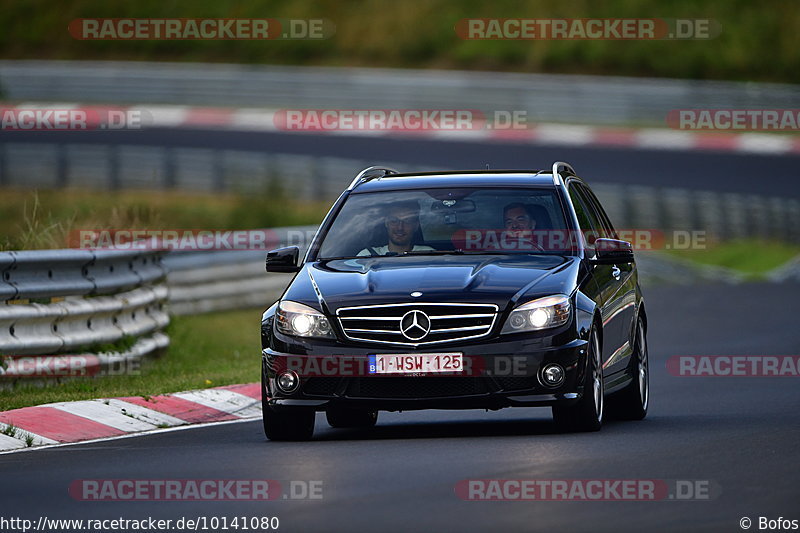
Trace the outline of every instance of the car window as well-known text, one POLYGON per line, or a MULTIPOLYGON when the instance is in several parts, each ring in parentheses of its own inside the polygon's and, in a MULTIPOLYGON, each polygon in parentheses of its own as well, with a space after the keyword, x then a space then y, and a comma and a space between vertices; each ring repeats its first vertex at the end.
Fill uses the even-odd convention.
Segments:
POLYGON ((435 252, 461 251, 478 253, 482 251, 497 253, 562 253, 572 250, 572 244, 566 237, 568 233, 561 203, 554 188, 504 189, 474 187, 455 189, 430 189, 353 193, 347 199, 323 238, 317 255, 318 259, 435 252))
POLYGON ((601 226, 596 213, 588 207, 589 204, 584 192, 577 183, 571 183, 568 188, 570 197, 574 207, 580 228, 585 237, 585 241, 587 248, 594 249, 594 242, 600 232, 601 226))
POLYGON ((609 238, 617 238, 613 225, 612 225, 608 216, 596 196, 591 189, 582 185, 578 185, 584 197, 588 202, 590 204, 586 207, 589 207, 594 211, 595 215, 598 220, 600 225, 598 229, 600 237, 609 238))

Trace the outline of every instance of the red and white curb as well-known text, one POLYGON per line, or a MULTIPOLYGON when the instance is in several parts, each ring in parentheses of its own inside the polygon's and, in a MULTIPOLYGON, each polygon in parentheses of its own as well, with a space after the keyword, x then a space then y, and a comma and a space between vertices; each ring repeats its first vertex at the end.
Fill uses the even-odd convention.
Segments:
POLYGON ((54 403, 17 409, 0 413, 0 451, 12 451, 38 446, 94 440, 196 424, 253 419, 261 416, 261 401, 260 384, 252 383, 146 397, 129 397, 54 403))
POLYGON ((701 150, 770 154, 789 154, 800 153, 800 135, 747 132, 713 132, 687 131, 664 128, 631 128, 541 123, 522 129, 494 129, 484 128, 464 131, 432 130, 406 132, 394 130, 339 130, 317 129, 300 131, 283 129, 276 124, 275 118, 279 110, 256 108, 224 108, 177 106, 113 106, 83 105, 75 103, 34 103, 0 104, 0 109, 49 109, 56 110, 79 109, 100 114, 110 111, 137 112, 146 117, 147 127, 166 128, 207 128, 240 131, 257 131, 386 137, 390 136, 434 139, 448 141, 471 141, 480 140, 511 143, 611 147, 674 150, 701 150))

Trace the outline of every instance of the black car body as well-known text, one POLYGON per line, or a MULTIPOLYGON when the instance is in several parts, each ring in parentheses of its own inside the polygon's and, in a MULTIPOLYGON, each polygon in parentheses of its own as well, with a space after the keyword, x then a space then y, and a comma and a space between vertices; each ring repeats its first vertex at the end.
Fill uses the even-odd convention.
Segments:
POLYGON ((646 338, 647 319, 631 245, 620 240, 596 197, 567 163, 555 163, 551 171, 487 171, 402 174, 375 166, 362 172, 331 208, 301 261, 296 246, 269 252, 267 271, 297 273, 280 299, 262 315, 262 383, 265 431, 270 439, 303 439, 312 436, 315 411, 325 411, 333 427, 372 426, 379 410, 498 408, 518 406, 552 406, 556 422, 568 429, 595 430, 602 424, 606 396, 613 395, 615 413, 631 419, 645 418, 649 399, 646 338), (398 241, 409 238, 404 231, 413 231, 413 248, 391 253, 397 226, 398 241), (514 231, 514 213, 536 229, 514 231), (504 216, 506 226, 493 234, 487 227, 504 216), (527 244, 508 249, 509 234, 527 244), (531 232, 545 235, 531 245, 531 232), (381 237, 390 243, 381 248, 381 237))

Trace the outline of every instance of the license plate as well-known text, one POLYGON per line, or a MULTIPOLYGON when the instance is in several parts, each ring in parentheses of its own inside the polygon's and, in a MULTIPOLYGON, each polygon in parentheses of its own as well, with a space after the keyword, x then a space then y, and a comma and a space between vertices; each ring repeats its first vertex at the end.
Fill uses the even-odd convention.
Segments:
POLYGON ((463 353, 435 353, 433 354, 379 354, 369 355, 369 374, 416 374, 461 372, 463 368, 463 353))

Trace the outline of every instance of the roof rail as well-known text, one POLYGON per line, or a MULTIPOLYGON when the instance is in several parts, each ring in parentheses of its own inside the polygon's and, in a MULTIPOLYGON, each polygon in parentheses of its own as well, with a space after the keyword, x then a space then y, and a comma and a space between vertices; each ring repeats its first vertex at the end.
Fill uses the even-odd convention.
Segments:
POLYGON ((563 179, 561 176, 560 172, 565 172, 574 176, 578 175, 570 164, 565 162, 558 161, 553 163, 552 167, 553 181, 554 185, 563 184, 563 179))
POLYGON ((372 179, 379 178, 391 174, 398 174, 397 170, 391 168, 379 166, 371 166, 358 173, 349 186, 347 190, 352 190, 362 183, 363 183, 372 179))

